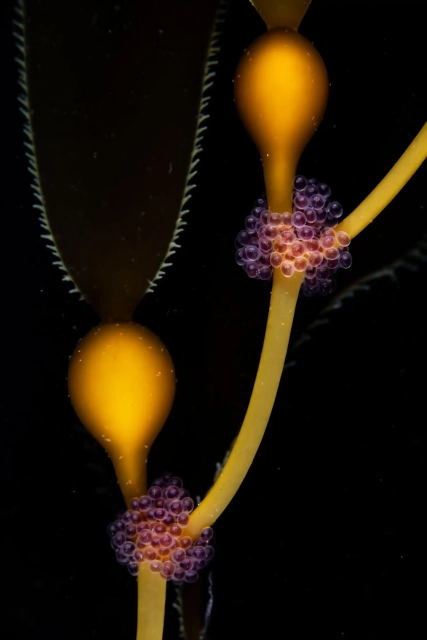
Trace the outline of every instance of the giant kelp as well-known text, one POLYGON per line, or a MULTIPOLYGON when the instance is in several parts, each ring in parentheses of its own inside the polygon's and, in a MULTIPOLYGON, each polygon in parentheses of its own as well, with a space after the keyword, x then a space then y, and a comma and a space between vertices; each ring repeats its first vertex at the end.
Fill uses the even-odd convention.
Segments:
MULTIPOLYGON (((305 512, 305 508, 311 507, 311 515, 314 521, 317 517, 321 527, 325 526, 325 518, 320 505, 316 505, 315 498, 320 496, 320 489, 309 484, 309 477, 313 478, 316 477, 316 470, 319 470, 319 481, 322 486, 328 487, 328 471, 324 469, 320 459, 316 460, 315 454, 311 458, 311 465, 307 479, 301 480, 296 462, 292 465, 292 461, 287 451, 290 443, 293 454, 302 463, 301 468, 304 468, 304 473, 307 473, 307 466, 304 459, 303 453, 310 445, 305 441, 302 434, 298 437, 296 430, 301 431, 301 429, 306 432, 309 430, 311 442, 320 444, 320 451, 323 452, 323 458, 331 461, 332 455, 328 450, 326 443, 332 443, 334 436, 340 439, 340 443, 344 436, 344 431, 342 428, 342 423, 337 424, 331 418, 326 431, 322 429, 323 439, 316 425, 319 424, 314 420, 308 420, 316 416, 316 411, 314 405, 314 399, 319 396, 319 402, 322 401, 321 389, 314 388, 310 385, 304 415, 301 419, 300 408, 297 400, 300 395, 301 389, 299 384, 303 376, 300 376, 292 382, 289 377, 290 372, 292 378, 292 373, 290 370, 285 379, 285 383, 282 389, 283 392, 279 401, 279 414, 276 413, 275 422, 277 428, 282 434, 281 444, 286 444, 281 453, 281 457, 287 460, 288 464, 286 472, 286 479, 295 478, 295 482, 301 481, 306 491, 300 491, 305 497, 304 505, 301 503, 300 509, 297 501, 297 497, 292 495, 292 481, 290 487, 285 491, 282 485, 268 484, 267 489, 263 494, 265 500, 264 505, 272 507, 277 504, 277 499, 283 505, 283 495, 287 497, 286 506, 289 512, 298 514, 298 516, 278 543, 281 550, 284 549, 283 558, 277 558, 277 570, 280 571, 280 567, 283 567, 286 561, 286 572, 289 571, 291 576, 294 575, 294 584, 297 571, 298 557, 301 562, 301 553, 294 560, 292 553, 288 553, 284 548, 284 541, 289 538, 295 543, 294 537, 291 530, 295 528, 295 536, 297 531, 302 531, 302 522, 312 520, 305 512), (289 408, 290 404, 293 408, 292 418, 290 421, 289 408), (294 573, 292 572, 293 562, 295 562, 294 573), (299 445, 299 446, 292 447, 292 443, 299 445), (295 473, 290 473, 291 466, 295 473), (290 572, 288 567, 288 561, 291 567, 290 572), (306 426, 310 423, 313 428, 306 426), (281 428, 285 425, 285 429, 281 428)), ((240 570, 244 575, 252 578, 255 575, 262 576, 262 565, 257 564, 258 560, 256 551, 248 542, 247 544, 243 537, 239 540, 240 544, 240 549, 248 549, 252 561, 247 567, 243 565, 242 559, 240 553, 236 553, 237 547, 231 544, 233 553, 229 557, 233 556, 236 566, 240 566, 240 570)), ((267 459, 263 456, 266 463, 264 469, 264 479, 274 480, 276 475, 282 477, 282 474, 276 472, 276 467, 273 468, 274 460, 278 458, 279 452, 273 451, 270 447, 270 454, 267 459)), ((335 391, 336 371, 331 363, 324 362, 322 371, 325 377, 324 382, 328 391, 335 391)), ((247 506, 250 510, 253 506, 252 498, 257 496, 261 488, 260 479, 258 475, 255 482, 256 469, 255 469, 249 482, 250 489, 247 493, 247 506)), ((344 389, 349 379, 352 375, 351 368, 347 366, 346 361, 343 368, 343 363, 340 364, 339 388, 344 389)), ((252 293, 253 289, 253 283, 251 283, 250 295, 249 289, 242 280, 237 280, 240 286, 246 290, 249 297, 248 304, 245 308, 247 312, 253 308, 254 302, 261 299, 256 293, 252 293)), ((345 394, 334 394, 334 404, 341 417, 346 415, 346 411, 345 394)), ((334 335, 332 330, 328 337, 326 344, 322 343, 319 347, 319 355, 322 355, 322 347, 330 349, 338 336, 334 335)), ((313 557, 314 552, 310 545, 316 545, 315 541, 311 540, 307 532, 303 538, 307 544, 305 552, 309 557, 313 557)), ((253 336, 242 326, 240 330, 242 334, 246 334, 247 344, 253 345, 252 340, 253 336)), ((354 428, 351 424, 351 419, 346 422, 351 434, 354 434, 354 428)), ((222 371, 222 377, 224 381, 228 379, 229 375, 226 371, 222 371)), ((223 579, 220 583, 221 587, 221 594, 223 589, 228 590, 223 579)), ((274 594, 272 594, 272 589, 268 589, 269 596, 274 603, 274 594)), ((285 585, 283 591, 280 588, 280 594, 284 591, 289 596, 289 590, 285 585)), ((258 594, 253 600, 254 604, 261 601, 258 594)), ((343 460, 343 466, 347 452, 345 448, 339 447, 344 451, 343 460)), ((249 318, 248 326, 253 328, 254 321, 249 318)), ((245 625, 245 620, 239 620, 239 626, 245 625)), ((376 360, 376 350, 370 351, 376 360)), ((228 582, 233 583, 229 578, 230 574, 227 567, 228 582)), ((358 336, 362 335, 360 325, 358 328, 358 336)), ((359 434, 363 429, 363 425, 359 425, 359 434)), ((261 628, 261 621, 254 623, 261 628)), ((327 514, 330 518, 333 514, 327 510, 327 514)), ((339 335, 344 337, 344 332, 340 330, 339 335)), ((268 622, 264 621, 263 626, 268 626, 268 622)), ((347 348, 347 354, 350 345, 346 342, 347 348)), ((297 596, 292 593, 292 597, 296 600, 297 596)), ((239 602, 236 597, 237 602, 236 607, 239 608, 239 602)), ((258 312, 253 309, 254 317, 258 312)), ((270 444, 273 436, 270 433, 270 444)), ((341 511, 345 514, 345 506, 341 511)), ((331 518, 331 522, 339 520, 331 518)), ((306 384, 310 383, 309 376, 306 384)), ((219 409, 217 407, 216 411, 218 416, 219 409)), ((353 376, 355 383, 357 378, 353 376)), ((329 502, 333 503, 333 497, 329 502)), ((307 365, 310 359, 308 356, 307 365)), ((249 352, 249 348, 244 350, 249 352)), ((245 376, 244 371, 241 376, 245 376)), ((319 407, 318 402, 315 407, 319 407)), ((236 393, 236 397, 240 394, 236 393)), ((224 552, 224 544, 222 549, 224 552)), ((212 420, 207 420, 208 423, 212 420)), ((304 566, 304 560, 302 560, 304 566)))

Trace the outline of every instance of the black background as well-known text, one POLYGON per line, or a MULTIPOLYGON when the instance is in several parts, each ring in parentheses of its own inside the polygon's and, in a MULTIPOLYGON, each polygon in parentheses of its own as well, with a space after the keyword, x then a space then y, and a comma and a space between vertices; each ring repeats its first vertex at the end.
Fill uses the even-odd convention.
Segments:
MULTIPOLYGON (((214 606, 209 639, 280 636, 296 639, 377 639, 423 637, 426 631, 426 555, 427 435, 425 395, 427 247, 408 254, 426 234, 426 170, 424 166, 378 219, 352 243, 354 266, 339 277, 338 294, 376 271, 367 288, 356 287, 339 309, 324 310, 334 299, 301 300, 297 310, 288 360, 267 434, 243 486, 215 527, 217 555, 213 564, 214 606)), ((98 321, 89 307, 69 293, 40 237, 23 150, 22 119, 18 109, 11 1, 1 6, 1 188, 2 396, 1 401, 2 591, 7 593, 0 628, 10 638, 134 639, 136 592, 135 581, 115 562, 104 529, 122 503, 109 459, 79 425, 67 398, 66 375, 68 359, 77 342, 98 321)), ((203 155, 180 252, 153 294, 145 296, 136 319, 160 335, 173 356, 178 378, 176 403, 150 457, 150 477, 168 468, 182 477, 193 495, 203 495, 244 416, 257 367, 269 303, 270 285, 249 279, 234 263, 233 240, 263 187, 259 155, 238 121, 233 102, 232 77, 243 48, 265 29, 247 0, 234 0, 225 31, 203 155)), ((427 113, 425 2, 340 2, 314 1, 300 29, 324 56, 332 87, 326 117, 303 155, 299 172, 327 181, 349 213, 385 175, 423 125, 427 113)), ((166 623, 166 638, 178 637, 171 590, 166 623)))

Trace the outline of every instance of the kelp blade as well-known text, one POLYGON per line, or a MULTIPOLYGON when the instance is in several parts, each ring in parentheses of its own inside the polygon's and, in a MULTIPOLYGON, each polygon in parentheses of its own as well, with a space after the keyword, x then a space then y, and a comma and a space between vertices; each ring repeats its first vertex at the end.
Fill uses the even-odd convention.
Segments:
POLYGON ((166 254, 175 246, 172 242, 182 208, 194 146, 206 60, 217 2, 213 0, 182 2, 171 0, 120 2, 39 0, 25 3, 23 18, 25 29, 25 62, 31 124, 39 183, 49 230, 66 271, 84 296, 104 320, 128 319, 158 273, 166 254))

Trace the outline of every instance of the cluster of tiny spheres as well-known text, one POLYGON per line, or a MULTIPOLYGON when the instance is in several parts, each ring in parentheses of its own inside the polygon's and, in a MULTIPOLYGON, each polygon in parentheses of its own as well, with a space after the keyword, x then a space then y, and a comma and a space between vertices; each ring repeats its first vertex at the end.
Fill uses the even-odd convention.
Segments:
POLYGON ((318 182, 316 178, 308 179, 300 175, 295 178, 293 185, 293 212, 277 213, 269 212, 265 198, 257 200, 251 214, 245 218, 245 229, 239 232, 236 239, 236 262, 245 270, 249 277, 268 281, 272 276, 273 268, 279 268, 285 277, 291 277, 295 271, 303 272, 304 276, 301 290, 305 295, 328 294, 335 288, 334 275, 339 268, 349 269, 353 261, 349 251, 350 237, 346 232, 334 230, 343 214, 341 203, 330 200, 331 190, 327 184, 318 182))
POLYGON ((185 489, 181 479, 166 473, 156 480, 145 495, 131 500, 131 508, 109 525, 108 532, 118 562, 127 566, 130 573, 135 576, 138 574, 141 563, 147 562, 153 572, 158 573, 165 579, 179 585, 185 582, 195 582, 198 577, 198 571, 204 567, 214 555, 212 544, 213 530, 209 527, 202 530, 198 539, 194 540, 184 534, 184 529, 189 520, 189 515, 194 507, 194 503, 185 489))

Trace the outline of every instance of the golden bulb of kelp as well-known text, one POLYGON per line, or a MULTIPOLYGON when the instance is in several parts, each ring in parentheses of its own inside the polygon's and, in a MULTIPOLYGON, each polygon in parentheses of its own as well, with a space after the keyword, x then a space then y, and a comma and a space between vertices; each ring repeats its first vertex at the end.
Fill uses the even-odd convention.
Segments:
POLYGON ((262 35, 249 46, 240 60, 235 77, 235 96, 237 108, 242 121, 257 146, 262 158, 269 209, 276 212, 291 211, 291 186, 301 154, 322 119, 327 102, 329 84, 326 68, 320 55, 312 44, 297 32, 284 28, 276 28, 262 35))
POLYGON ((78 345, 70 361, 68 383, 70 398, 77 415, 88 430, 106 450, 112 459, 120 487, 127 503, 134 497, 142 495, 146 490, 146 465, 149 449, 168 416, 172 405, 175 389, 175 377, 173 363, 166 348, 157 336, 136 322, 102 324, 92 330, 78 345))

